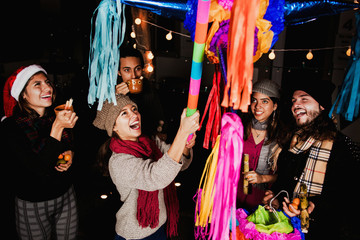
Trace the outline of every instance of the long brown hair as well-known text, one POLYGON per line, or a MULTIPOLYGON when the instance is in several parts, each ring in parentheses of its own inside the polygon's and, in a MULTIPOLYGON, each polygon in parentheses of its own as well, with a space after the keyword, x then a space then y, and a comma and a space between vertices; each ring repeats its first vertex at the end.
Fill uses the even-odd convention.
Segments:
MULTIPOLYGON (((35 118, 39 116, 39 115, 35 110, 30 107, 29 103, 24 97, 25 92, 28 85, 30 81, 31 80, 37 75, 42 73, 43 74, 44 74, 48 80, 48 75, 41 71, 39 71, 31 76, 25 85, 23 89, 19 95, 18 100, 18 111, 27 115, 27 116, 31 118, 35 118)), ((52 94, 52 103, 54 103, 56 96, 55 86, 53 82, 50 79, 50 85, 52 88, 53 89, 52 94)), ((45 109, 45 116, 49 115, 51 107, 49 107, 45 109)))
POLYGON ((99 147, 96 159, 96 162, 95 167, 99 169, 100 173, 104 176, 109 176, 109 161, 112 154, 112 152, 109 146, 110 146, 111 139, 114 137, 120 139, 117 133, 113 132, 112 135, 113 136, 109 138, 99 147))

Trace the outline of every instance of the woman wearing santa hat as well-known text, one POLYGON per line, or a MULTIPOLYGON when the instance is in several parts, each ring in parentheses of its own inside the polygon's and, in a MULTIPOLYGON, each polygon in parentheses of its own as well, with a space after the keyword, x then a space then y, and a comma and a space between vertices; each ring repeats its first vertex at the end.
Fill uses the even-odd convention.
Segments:
POLYGON ((71 175, 71 167, 73 154, 72 147, 72 135, 69 129, 74 127, 78 118, 75 112, 68 110, 61 111, 55 116, 52 106, 55 96, 53 83, 48 79, 46 71, 40 65, 32 65, 18 69, 12 76, 7 79, 4 88, 4 108, 6 117, 1 121, 1 136, 4 141, 1 152, 6 154, 7 163, 12 167, 6 171, 11 172, 11 178, 8 184, 14 193, 15 197, 15 216, 17 233, 20 239, 75 239, 77 228, 77 212, 74 192, 71 175), (67 163, 57 164, 59 155, 69 155, 67 163))

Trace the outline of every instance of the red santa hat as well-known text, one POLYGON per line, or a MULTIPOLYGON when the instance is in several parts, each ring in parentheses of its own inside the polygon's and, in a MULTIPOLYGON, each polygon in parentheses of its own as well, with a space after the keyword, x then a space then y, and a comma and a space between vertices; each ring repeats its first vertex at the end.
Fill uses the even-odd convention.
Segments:
POLYGON ((7 80, 5 83, 3 91, 4 109, 5 116, 8 117, 12 116, 14 107, 16 106, 18 99, 19 96, 28 81, 35 73, 42 72, 46 74, 48 73, 40 66, 35 64, 27 67, 21 67, 14 72, 7 80))

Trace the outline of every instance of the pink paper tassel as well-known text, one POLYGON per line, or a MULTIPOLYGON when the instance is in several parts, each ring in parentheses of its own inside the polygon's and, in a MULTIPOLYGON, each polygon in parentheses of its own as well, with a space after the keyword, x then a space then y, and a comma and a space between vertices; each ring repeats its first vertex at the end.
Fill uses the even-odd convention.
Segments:
POLYGON ((223 115, 221 123, 221 137, 220 142, 218 162, 214 185, 215 191, 214 203, 210 231, 210 238, 217 240, 229 240, 230 218, 232 223, 231 229, 232 231, 232 239, 236 239, 236 205, 237 187, 240 175, 243 150, 243 126, 240 117, 233 113, 227 113, 223 115))

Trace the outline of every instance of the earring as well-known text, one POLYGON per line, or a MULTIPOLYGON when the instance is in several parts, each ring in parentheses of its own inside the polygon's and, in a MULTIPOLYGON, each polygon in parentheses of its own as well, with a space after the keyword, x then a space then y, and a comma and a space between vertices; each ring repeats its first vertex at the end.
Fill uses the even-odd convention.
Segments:
POLYGON ((273 116, 273 121, 274 123, 276 111, 274 109, 273 116))

